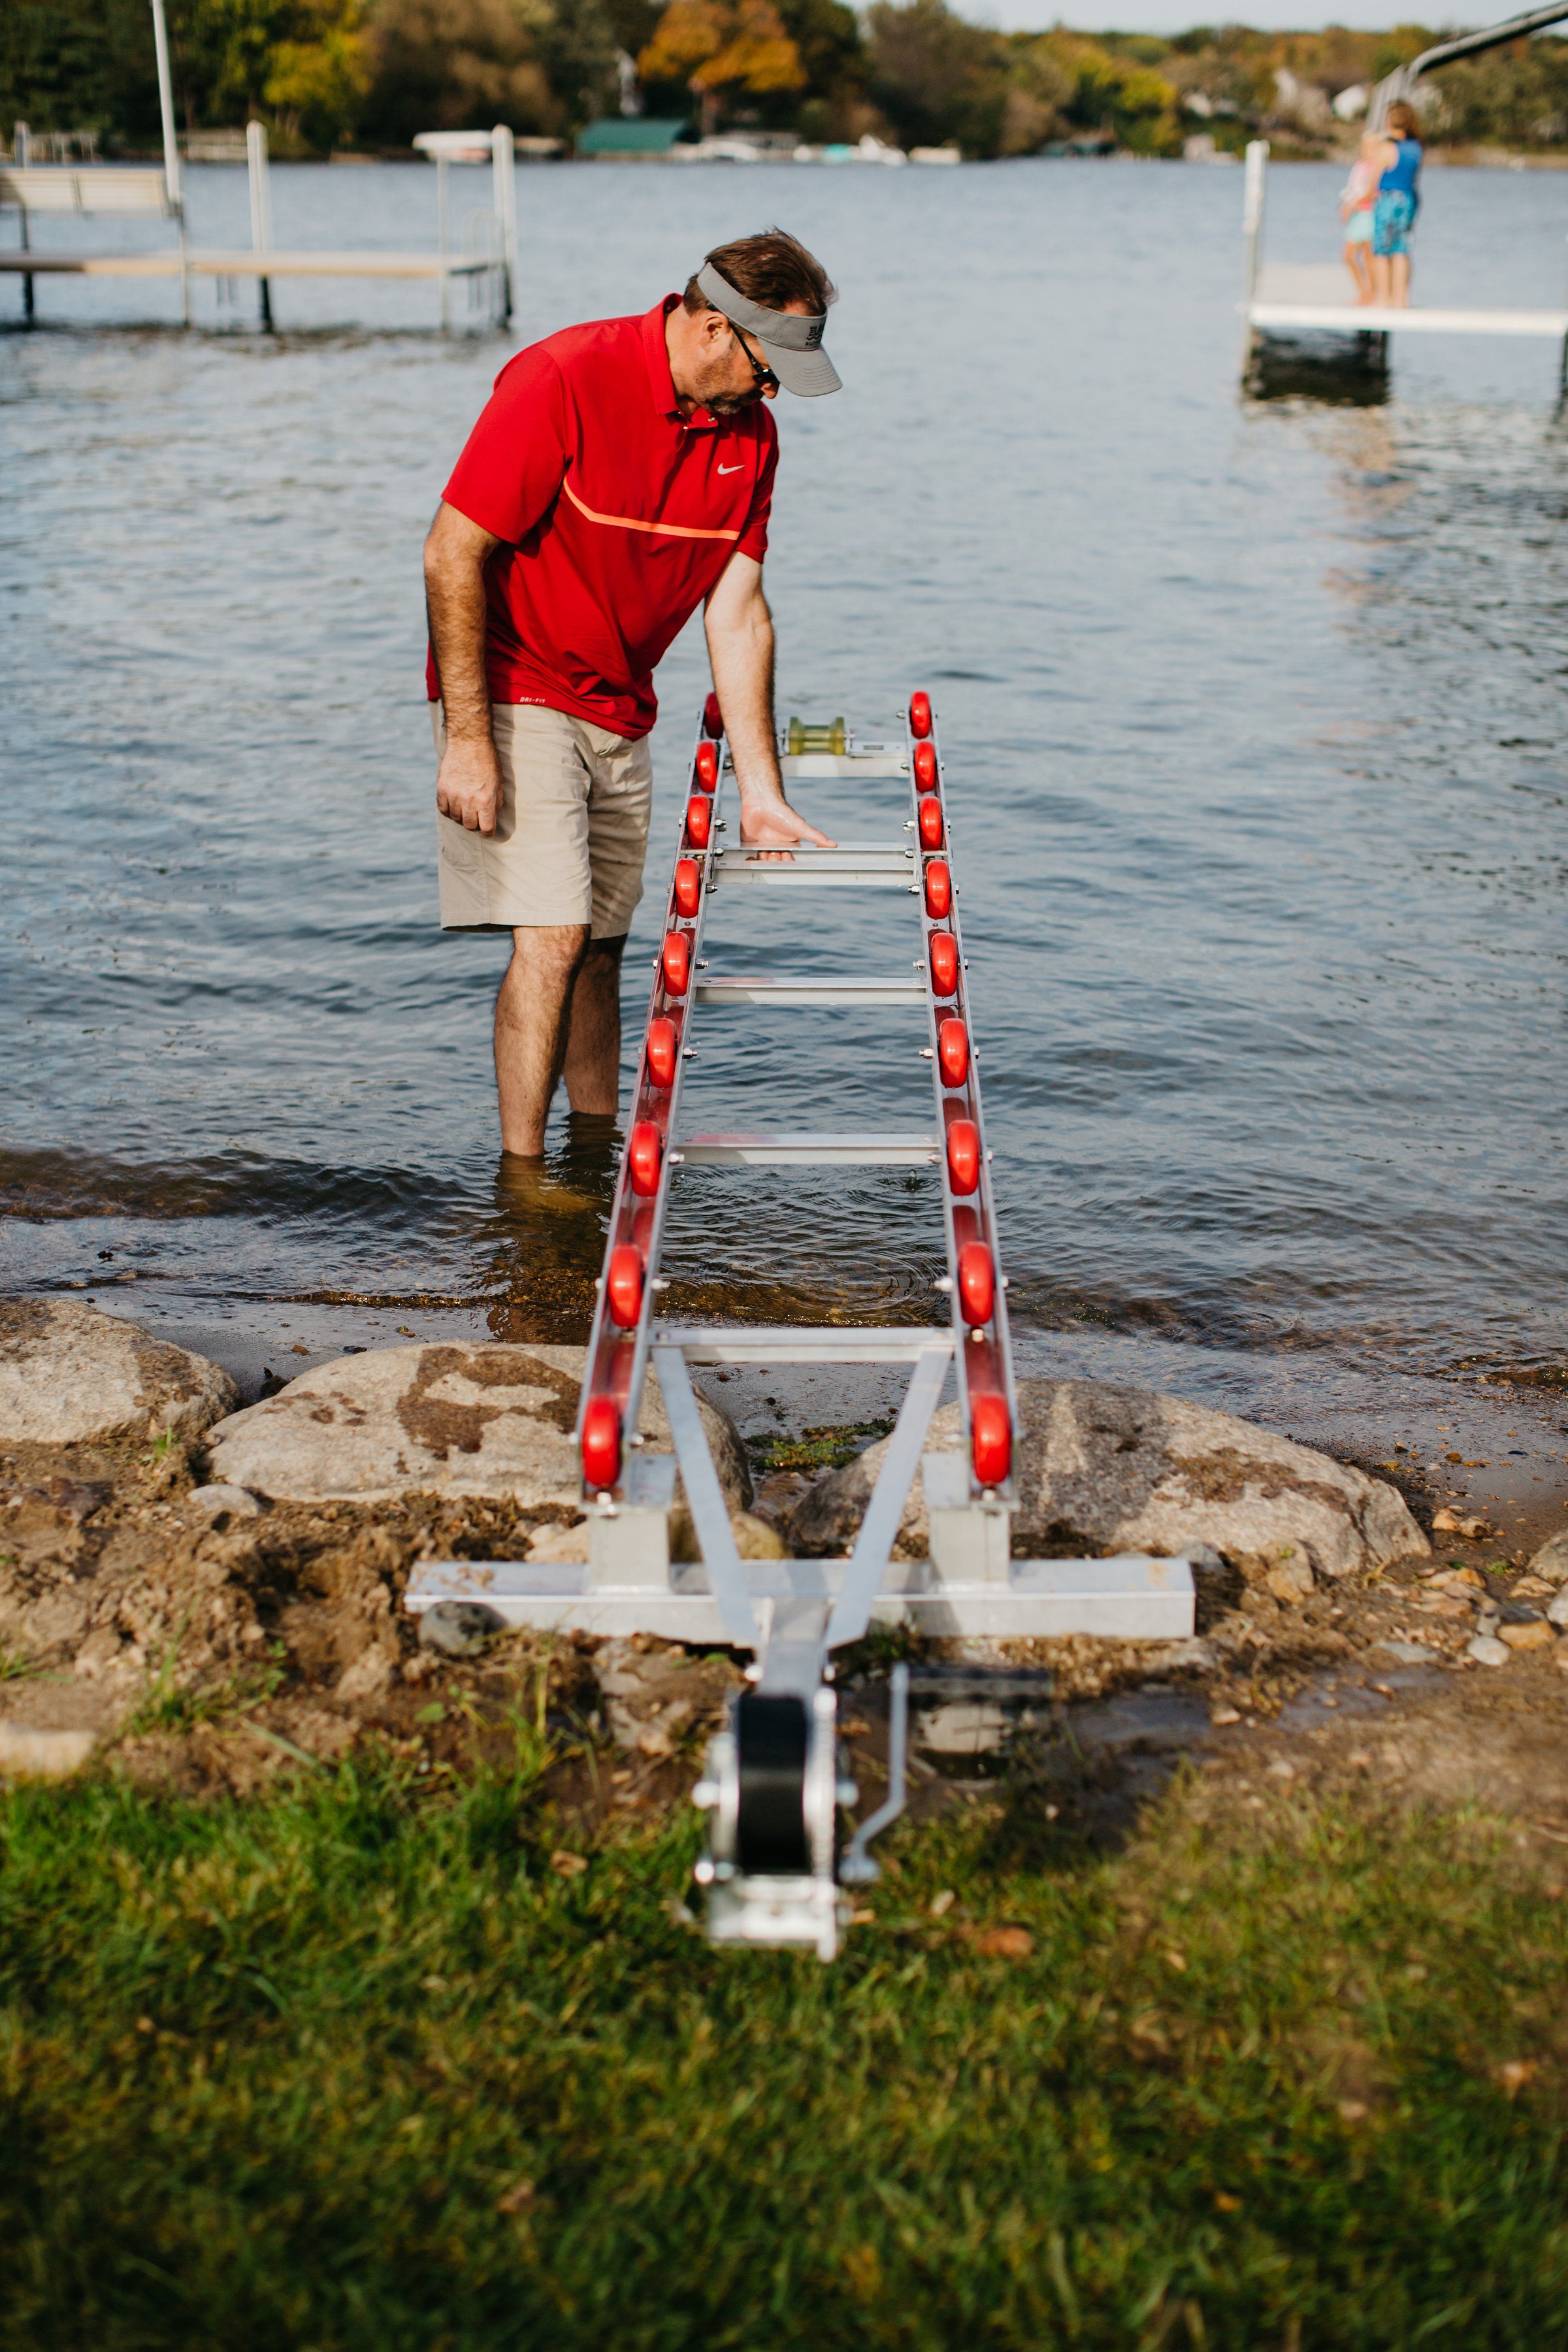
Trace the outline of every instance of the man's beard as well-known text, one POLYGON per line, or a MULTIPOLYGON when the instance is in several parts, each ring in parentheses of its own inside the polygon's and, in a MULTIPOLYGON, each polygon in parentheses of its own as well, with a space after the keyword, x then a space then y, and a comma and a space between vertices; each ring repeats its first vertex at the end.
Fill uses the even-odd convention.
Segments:
MULTIPOLYGON (((704 389, 700 376, 698 383, 697 396, 700 404, 715 415, 725 416, 735 415, 747 410, 760 399, 762 387, 754 384, 742 393, 717 389, 710 393, 704 389)), ((711 372, 716 383, 723 383, 729 372, 716 363, 711 372)))

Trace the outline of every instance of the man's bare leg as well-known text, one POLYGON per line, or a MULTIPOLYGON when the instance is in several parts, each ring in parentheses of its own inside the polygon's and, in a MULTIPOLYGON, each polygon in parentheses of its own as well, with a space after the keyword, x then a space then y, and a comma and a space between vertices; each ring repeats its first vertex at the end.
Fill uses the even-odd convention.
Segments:
POLYGON ((569 1102, 574 1113, 613 1119, 617 1110, 620 1049, 620 971, 626 935, 619 938, 591 942, 577 971, 572 991, 563 1070, 569 1102))
POLYGON ((1409 307, 1410 293, 1411 258, 1408 252, 1392 257, 1390 278, 1390 299, 1394 307, 1409 307))
POLYGON ((542 1155, 546 1120, 566 1055, 569 1020, 577 975, 590 949, 587 925, 515 928, 513 954, 495 1003, 494 1048, 503 1152, 534 1159, 542 1155))

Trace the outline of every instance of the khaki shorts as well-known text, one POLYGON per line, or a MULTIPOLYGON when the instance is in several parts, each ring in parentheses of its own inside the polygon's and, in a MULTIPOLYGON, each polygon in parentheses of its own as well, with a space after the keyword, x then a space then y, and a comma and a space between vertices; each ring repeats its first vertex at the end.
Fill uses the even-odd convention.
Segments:
MULTIPOLYGON (((648 740, 631 740, 541 705, 491 705, 492 731, 503 778, 503 802, 495 834, 489 838, 437 814, 440 923, 444 929, 481 931, 588 924, 594 940, 624 937, 640 898, 651 807, 652 765, 648 740)), ((437 761, 447 746, 443 707, 430 704, 437 761)))

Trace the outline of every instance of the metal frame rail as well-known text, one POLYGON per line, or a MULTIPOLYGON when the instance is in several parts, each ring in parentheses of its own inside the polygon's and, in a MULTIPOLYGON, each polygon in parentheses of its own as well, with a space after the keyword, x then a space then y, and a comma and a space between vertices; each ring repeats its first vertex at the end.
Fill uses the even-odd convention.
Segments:
POLYGON ((910 697, 901 743, 858 744, 834 729, 793 727, 780 740, 786 780, 907 778, 910 810, 903 837, 763 857, 725 838, 723 782, 731 772, 716 698, 710 694, 695 744, 575 1424, 589 1533, 587 1562, 432 1561, 416 1570, 405 1600, 412 1611, 453 1598, 483 1601, 508 1623, 726 1643, 753 1654, 748 1680, 695 1793, 710 1815, 710 1848, 698 1866, 714 1940, 748 1944, 807 1943, 830 1958, 848 1910, 841 1887, 876 1874, 865 1842, 901 1808, 905 1677, 895 1687, 889 1799, 839 1858, 838 1810, 857 1796, 838 1760, 830 1653, 862 1637, 875 1617, 947 1635, 1185 1638, 1194 1631, 1193 1576, 1184 1559, 1013 1560, 1010 1539, 1016 1401, 969 985, 952 869, 946 772, 929 696, 910 697), (660 1253, 674 1175, 688 1166, 936 1166, 942 1170, 948 1327, 689 1327, 658 1320, 660 1253), (907 1364, 910 1382, 852 1552, 847 1559, 742 1560, 691 1385, 690 1367, 776 1363, 907 1364), (932 1126, 901 1133, 686 1133, 680 1119, 682 1084, 699 1012, 761 1004, 923 1010, 933 1091, 932 1126), (921 951, 906 972, 835 976, 710 973, 704 950, 710 901, 758 889, 896 889, 917 899, 921 951), (929 1561, 892 1560, 904 1503, 921 1470, 931 1528, 929 1561), (925 1453, 929 1423, 952 1372, 962 1413, 962 1452, 925 1453), (651 1454, 638 1427, 649 1363, 657 1371, 675 1453, 651 1454), (678 1465, 701 1559, 672 1564, 668 1537, 678 1465))

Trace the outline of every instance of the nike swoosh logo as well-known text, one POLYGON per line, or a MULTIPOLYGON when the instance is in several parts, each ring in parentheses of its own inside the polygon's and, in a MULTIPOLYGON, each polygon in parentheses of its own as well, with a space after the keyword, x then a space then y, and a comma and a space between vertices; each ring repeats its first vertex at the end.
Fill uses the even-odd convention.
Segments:
POLYGON ((721 465, 716 468, 718 474, 722 475, 730 474, 743 469, 742 463, 728 467, 721 465))

